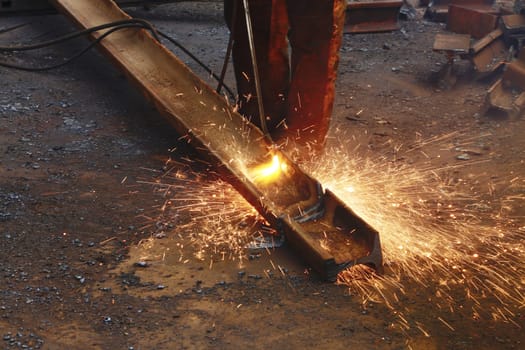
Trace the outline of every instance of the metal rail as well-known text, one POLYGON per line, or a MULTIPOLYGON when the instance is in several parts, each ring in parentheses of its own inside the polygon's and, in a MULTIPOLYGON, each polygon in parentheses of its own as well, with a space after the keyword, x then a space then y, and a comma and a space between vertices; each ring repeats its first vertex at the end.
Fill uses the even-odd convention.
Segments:
MULTIPOLYGON (((381 269, 382 259, 378 233, 355 214, 329 191, 324 192, 318 182, 306 174, 270 143, 259 129, 233 110, 226 100, 196 76, 174 55, 143 29, 125 29, 111 35, 101 42, 100 48, 127 76, 172 124, 180 134, 187 136, 189 142, 209 160, 218 170, 267 220, 270 224, 284 232, 288 241, 299 253, 303 259, 328 280, 334 280, 341 268, 358 263, 370 264, 377 269, 381 269)), ((101 24, 129 18, 112 0, 52 0, 56 7, 82 28, 92 27, 101 24)), ((93 39, 103 35, 102 31, 93 33, 93 39)))

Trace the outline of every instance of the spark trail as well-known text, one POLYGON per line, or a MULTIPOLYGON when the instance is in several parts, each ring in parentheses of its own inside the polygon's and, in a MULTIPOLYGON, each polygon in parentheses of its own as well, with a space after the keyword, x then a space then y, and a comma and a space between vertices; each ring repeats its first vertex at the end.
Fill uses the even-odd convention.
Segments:
MULTIPOLYGON (((479 180, 459 178, 458 167, 465 171, 470 167, 483 165, 494 166, 477 162, 440 166, 433 165, 431 160, 425 163, 412 165, 383 157, 376 158, 360 157, 340 149, 332 149, 328 153, 333 155, 323 166, 311 167, 312 174, 341 198, 359 215, 380 232, 386 270, 384 275, 361 279, 359 271, 346 271, 340 274, 339 282, 347 285, 366 300, 381 302, 398 311, 404 309, 403 301, 408 293, 414 295, 413 288, 424 290, 429 302, 438 308, 454 312, 458 309, 470 308, 472 318, 489 317, 515 323, 515 312, 525 306, 525 249, 522 241, 525 230, 523 217, 515 216, 515 209, 523 206, 525 198, 522 194, 525 181, 517 176, 483 184, 479 180)), ((424 141, 443 146, 453 135, 424 141)), ((408 322, 402 321, 404 327, 409 328, 408 322)))
MULTIPOLYGON (((436 310, 450 314, 466 310, 473 319, 490 318, 520 325, 515 316, 525 305, 525 249, 522 242, 525 229, 523 214, 517 209, 525 207, 525 181, 522 175, 493 178, 459 176, 471 167, 490 166, 488 160, 473 162, 452 162, 453 165, 436 165, 433 159, 412 164, 397 160, 417 152, 424 154, 425 147, 450 148, 450 140, 462 135, 450 134, 419 142, 411 147, 392 147, 396 156, 379 156, 341 142, 327 151, 325 155, 303 165, 305 169, 346 203, 367 222, 380 232, 386 270, 383 276, 371 276, 369 270, 356 268, 341 272, 338 283, 347 285, 353 293, 362 297, 363 303, 374 302, 384 303, 398 315, 400 329, 416 328, 426 333, 423 325, 410 320, 409 298, 414 298, 414 289, 424 289, 425 303, 430 303, 436 310)), ((207 180, 192 172, 188 165, 168 163, 173 169, 165 173, 156 185, 166 198, 162 220, 187 220, 177 228, 188 231, 199 258, 204 259, 219 255, 223 258, 243 259, 246 245, 260 219, 255 211, 231 186, 217 179, 207 180)), ((455 329, 447 317, 438 313, 435 318, 449 329, 455 329)))

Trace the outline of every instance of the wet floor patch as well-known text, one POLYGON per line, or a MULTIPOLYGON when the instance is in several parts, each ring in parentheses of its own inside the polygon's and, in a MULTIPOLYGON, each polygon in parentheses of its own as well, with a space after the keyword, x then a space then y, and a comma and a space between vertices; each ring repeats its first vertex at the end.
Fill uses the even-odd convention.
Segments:
POLYGON ((223 259, 200 260, 194 255, 199 254, 190 243, 178 236, 168 237, 158 238, 153 237, 143 240, 129 249, 129 257, 122 262, 111 274, 116 278, 113 282, 106 283, 104 286, 132 294, 157 296, 166 295, 175 295, 189 292, 199 294, 209 288, 225 286, 232 283, 247 281, 255 282, 259 280, 295 276, 304 276, 304 272, 308 270, 297 258, 295 254, 286 247, 271 249, 246 250, 246 255, 242 260, 238 259, 232 260, 227 257, 223 259))

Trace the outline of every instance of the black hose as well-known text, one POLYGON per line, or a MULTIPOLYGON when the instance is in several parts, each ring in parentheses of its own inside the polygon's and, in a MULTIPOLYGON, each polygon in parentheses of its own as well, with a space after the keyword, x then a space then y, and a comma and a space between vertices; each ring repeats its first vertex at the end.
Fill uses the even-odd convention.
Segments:
POLYGON ((36 44, 27 45, 5 46, 0 46, 0 51, 10 52, 15 51, 26 51, 38 49, 54 45, 65 42, 69 40, 95 32, 101 30, 115 27, 128 24, 137 24, 144 28, 146 28, 150 30, 155 39, 159 41, 159 38, 155 28, 148 22, 144 20, 138 19, 127 19, 104 24, 67 34, 63 36, 51 40, 36 44))
POLYGON ((32 67, 24 66, 13 64, 6 62, 0 61, 0 66, 8 68, 16 69, 20 70, 33 72, 44 71, 55 69, 66 65, 72 62, 80 57, 105 38, 114 32, 120 30, 127 28, 131 28, 135 27, 144 28, 141 24, 123 24, 114 26, 106 32, 92 42, 85 48, 80 51, 76 54, 68 58, 60 63, 48 66, 40 67, 32 67))
MULTIPOLYGON (((181 44, 171 37, 164 33, 158 30, 158 34, 164 38, 169 41, 180 49, 190 57, 198 64, 204 69, 215 79, 219 82, 221 82, 221 78, 214 73, 210 68, 203 63, 195 56, 181 44)), ((227 86, 222 83, 225 89, 230 95, 231 99, 235 99, 235 96, 232 90, 227 86)))
POLYGON ((231 26, 227 48, 226 55, 225 55, 221 72, 220 78, 218 81, 218 85, 216 89, 217 93, 221 94, 221 90, 224 85, 224 80, 230 57, 232 53, 234 42, 236 23, 237 22, 238 2, 234 0, 232 12, 231 26))
POLYGON ((66 65, 72 62, 84 54, 109 35, 118 30, 129 28, 139 28, 148 29, 156 40, 160 42, 160 37, 164 38, 180 49, 192 59, 217 81, 223 85, 225 89, 229 94, 231 98, 235 100, 235 95, 231 89, 222 83, 222 79, 215 74, 211 69, 202 62, 186 48, 177 41, 168 35, 158 30, 148 21, 136 18, 132 19, 121 20, 96 26, 79 31, 73 32, 57 38, 36 44, 9 46, 0 46, 0 52, 11 52, 28 51, 47 47, 62 43, 72 39, 92 33, 101 30, 111 28, 92 42, 87 47, 60 63, 48 66, 40 67, 32 67, 19 65, 2 61, 0 61, 0 66, 3 67, 34 72, 52 70, 66 65))
POLYGON ((1 34, 12 31, 25 26, 29 24, 31 22, 25 22, 27 23, 22 23, 11 27, 3 28, 0 29, 0 34, 1 34))

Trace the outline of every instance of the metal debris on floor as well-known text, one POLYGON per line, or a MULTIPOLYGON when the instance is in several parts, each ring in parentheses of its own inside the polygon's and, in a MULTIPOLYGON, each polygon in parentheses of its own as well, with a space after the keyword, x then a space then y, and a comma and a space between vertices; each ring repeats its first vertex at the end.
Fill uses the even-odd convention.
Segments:
POLYGON ((484 1, 485 2, 463 3, 453 3, 449 4, 446 24, 449 31, 461 34, 469 34, 475 39, 481 39, 497 27, 500 10, 493 7, 492 3, 484 1))
POLYGON ((403 1, 399 0, 369 0, 365 1, 349 1, 347 5, 344 33, 363 33, 382 32, 398 30, 399 29, 398 18, 403 1))
POLYGON ((509 13, 508 7, 503 6, 497 7, 491 2, 470 0, 465 2, 445 1, 432 2, 427 9, 426 17, 435 20, 441 20, 441 15, 446 14, 447 29, 450 33, 436 35, 433 47, 433 51, 445 53, 448 61, 440 73, 440 79, 448 87, 453 86, 457 79, 452 72, 454 61, 458 58, 470 61, 478 78, 484 78, 498 74, 502 76, 489 88, 482 111, 486 113, 488 110, 495 109, 503 112, 510 116, 520 115, 525 106, 525 53, 523 49, 525 38, 525 15, 522 8, 519 13, 509 13))
POLYGON ((491 109, 496 109, 506 114, 510 117, 518 116, 525 108, 525 50, 522 50, 518 58, 506 64, 506 68, 501 78, 499 79, 490 87, 486 96, 484 108, 485 112, 491 109))
POLYGON ((450 12, 456 12, 456 14, 460 12, 468 16, 468 14, 475 17, 478 16, 483 16, 483 13, 491 13, 493 9, 494 0, 433 0, 429 2, 425 12, 425 18, 438 22, 446 22, 449 18, 450 12))

